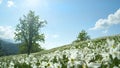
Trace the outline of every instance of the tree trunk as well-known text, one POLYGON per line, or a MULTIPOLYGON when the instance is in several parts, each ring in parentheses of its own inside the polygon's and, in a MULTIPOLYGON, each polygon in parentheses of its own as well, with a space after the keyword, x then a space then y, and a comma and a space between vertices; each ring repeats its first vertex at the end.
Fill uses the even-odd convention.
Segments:
POLYGON ((32 38, 29 39, 28 51, 28 55, 30 55, 31 51, 32 43, 32 38))
POLYGON ((28 54, 29 56, 31 52, 32 42, 32 23, 30 21, 29 28, 29 36, 28 49, 28 54))

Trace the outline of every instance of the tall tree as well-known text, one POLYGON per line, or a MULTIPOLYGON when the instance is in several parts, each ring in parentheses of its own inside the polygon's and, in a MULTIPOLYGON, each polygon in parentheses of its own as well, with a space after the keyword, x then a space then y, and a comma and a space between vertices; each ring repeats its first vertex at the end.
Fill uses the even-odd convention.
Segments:
POLYGON ((78 39, 74 41, 76 42, 83 41, 91 39, 90 38, 90 37, 86 31, 84 30, 82 30, 79 34, 77 38, 78 39))
POLYGON ((40 31, 40 28, 44 27, 47 22, 45 20, 41 20, 37 14, 37 17, 33 11, 28 11, 30 12, 26 15, 23 15, 23 18, 18 19, 20 20, 20 23, 17 25, 15 35, 15 40, 17 41, 21 41, 21 43, 26 44, 27 50, 27 54, 29 55, 30 54, 32 49, 31 49, 34 44, 39 44, 36 42, 40 41, 38 42, 44 42, 45 41, 44 38, 44 33, 43 35, 40 31))

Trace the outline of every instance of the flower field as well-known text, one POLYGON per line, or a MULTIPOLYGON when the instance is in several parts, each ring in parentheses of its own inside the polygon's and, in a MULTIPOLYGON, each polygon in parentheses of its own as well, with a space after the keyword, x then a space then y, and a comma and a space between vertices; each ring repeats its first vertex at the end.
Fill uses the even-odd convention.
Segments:
POLYGON ((1 57, 0 60, 0 68, 120 68, 120 36, 115 36, 115 37, 111 39, 112 38, 107 38, 104 40, 94 41, 90 40, 84 43, 85 44, 81 43, 75 43, 70 45, 72 46, 68 46, 70 47, 65 49, 59 48, 52 52, 40 54, 39 53, 28 55, 30 56, 24 55, 20 55, 1 57))

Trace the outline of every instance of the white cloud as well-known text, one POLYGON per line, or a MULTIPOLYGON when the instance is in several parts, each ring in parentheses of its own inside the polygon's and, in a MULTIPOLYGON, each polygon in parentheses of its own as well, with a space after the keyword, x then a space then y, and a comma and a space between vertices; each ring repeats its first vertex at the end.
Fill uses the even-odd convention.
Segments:
POLYGON ((2 0, 0 0, 0 5, 2 2, 2 0))
POLYGON ((13 40, 14 36, 14 32, 15 30, 10 26, 0 26, 0 38, 6 39, 10 39, 13 40))
POLYGON ((119 9, 113 14, 109 14, 107 18, 108 19, 100 19, 98 20, 93 28, 90 28, 90 30, 104 29, 108 29, 110 26, 120 24, 120 9, 119 9))
POLYGON ((8 0, 10 1, 7 1, 7 6, 10 7, 15 6, 14 2, 12 0, 8 0))

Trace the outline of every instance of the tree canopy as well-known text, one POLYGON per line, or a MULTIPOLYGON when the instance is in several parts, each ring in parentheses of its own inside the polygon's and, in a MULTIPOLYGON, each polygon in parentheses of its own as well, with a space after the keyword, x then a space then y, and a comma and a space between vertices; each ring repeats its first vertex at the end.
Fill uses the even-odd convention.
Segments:
POLYGON ((90 37, 86 31, 84 30, 82 30, 78 35, 77 40, 74 41, 76 42, 83 41, 91 39, 90 38, 90 37))
POLYGON ((42 31, 40 31, 42 27, 44 27, 47 22, 45 21, 47 20, 44 20, 40 19, 38 15, 35 15, 34 11, 28 11, 30 12, 26 15, 23 15, 23 18, 18 19, 20 20, 20 23, 16 26, 15 39, 16 41, 20 41, 22 44, 23 45, 27 48, 27 51, 28 55, 31 53, 32 49, 32 47, 36 45, 37 44, 38 46, 39 43, 37 42, 43 42, 46 40, 44 39, 45 37, 43 33, 40 32, 42 31))

